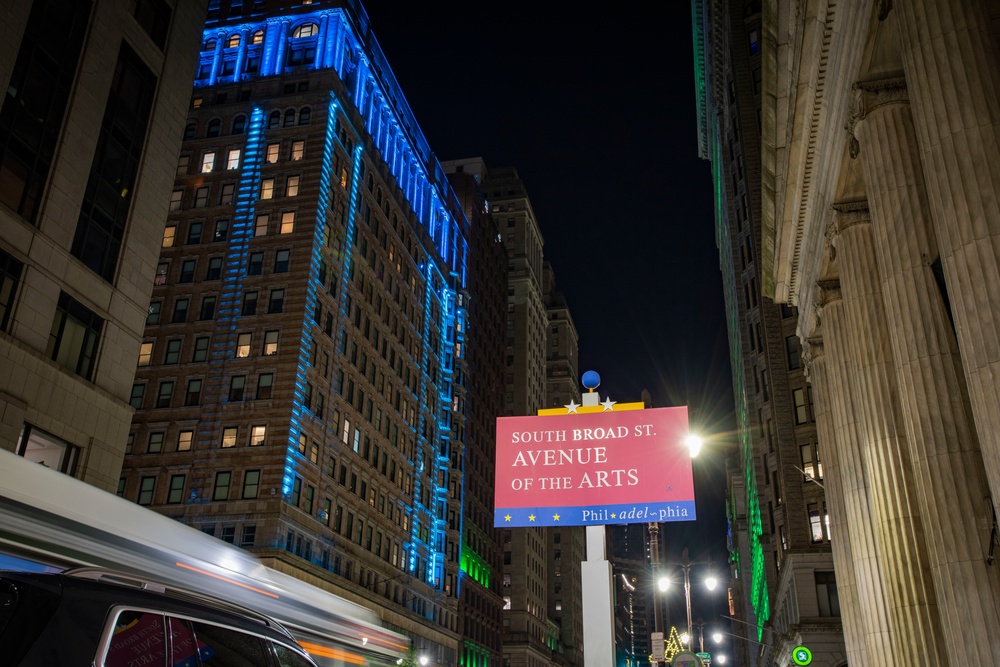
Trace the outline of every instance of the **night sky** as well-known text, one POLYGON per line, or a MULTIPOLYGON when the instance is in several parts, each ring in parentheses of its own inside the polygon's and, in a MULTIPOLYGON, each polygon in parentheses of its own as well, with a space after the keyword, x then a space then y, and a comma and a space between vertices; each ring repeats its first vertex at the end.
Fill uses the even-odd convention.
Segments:
MULTIPOLYGON (((733 395, 718 252, 715 244, 710 163, 698 158, 690 5, 683 0, 660 3, 654 9, 558 3, 366 0, 365 4, 377 39, 432 150, 442 160, 481 156, 489 167, 514 166, 524 182, 545 241, 544 254, 553 265, 558 288, 565 294, 580 337, 580 371, 594 369, 602 376, 601 394, 620 402, 640 401, 643 388, 650 390, 654 407, 689 405, 693 428, 733 443, 733 395)), ((667 524, 664 533, 666 559, 676 560, 685 545, 693 558, 709 558, 725 567, 724 460, 709 444, 694 466, 699 521, 667 524)), ((709 619, 712 605, 695 597, 694 614, 709 619)), ((679 615, 671 620, 679 626, 685 624, 682 593, 679 615)))

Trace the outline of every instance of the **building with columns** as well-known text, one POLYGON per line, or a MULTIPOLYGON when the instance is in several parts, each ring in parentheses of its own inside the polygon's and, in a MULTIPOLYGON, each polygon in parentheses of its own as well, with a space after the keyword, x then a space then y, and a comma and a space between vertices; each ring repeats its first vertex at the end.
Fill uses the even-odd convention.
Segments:
POLYGON ((0 83, 4 92, 0 113, 0 447, 110 491, 116 489, 132 414, 129 400, 173 176, 195 65, 206 0, 36 0, 3 3, 0 48, 0 83))
POLYGON ((1000 573, 995 559, 997 502, 1000 497, 1000 148, 1000 37, 996 3, 979 0, 883 0, 862 3, 764 2, 761 26, 762 244, 762 294, 799 310, 797 332, 813 393, 835 544, 833 553, 850 665, 909 665, 1000 664, 1000 573))
POLYGON ((758 0, 693 0, 699 155, 711 162, 716 197, 715 228, 723 280, 734 387, 738 440, 729 461, 730 589, 731 609, 738 621, 731 623, 731 651, 745 665, 787 664, 792 648, 803 644, 812 650, 817 664, 840 666, 846 662, 842 623, 853 620, 843 616, 833 553, 847 544, 831 535, 841 527, 825 493, 829 463, 826 452, 829 445, 819 437, 812 389, 807 380, 800 341, 797 335, 798 311, 790 305, 777 303, 761 290, 765 281, 761 250, 768 245, 761 214, 761 136, 760 129, 762 53, 761 44, 762 3, 758 0))

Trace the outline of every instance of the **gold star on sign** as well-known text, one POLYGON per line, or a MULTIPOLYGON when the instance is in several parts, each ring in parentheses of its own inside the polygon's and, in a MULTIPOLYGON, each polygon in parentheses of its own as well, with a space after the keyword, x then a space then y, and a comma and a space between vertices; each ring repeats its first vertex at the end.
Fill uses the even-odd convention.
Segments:
POLYGON ((553 520, 558 521, 560 520, 560 515, 558 514, 554 514, 553 516, 553 520))
POLYGON ((508 522, 511 521, 511 517, 512 518, 510 514, 508 514, 504 516, 504 520, 508 522))
POLYGON ((529 520, 530 521, 534 521, 536 517, 536 515, 532 514, 528 516, 529 520))
POLYGON ((611 518, 616 518, 616 514, 614 513, 612 513, 611 516, 611 518))

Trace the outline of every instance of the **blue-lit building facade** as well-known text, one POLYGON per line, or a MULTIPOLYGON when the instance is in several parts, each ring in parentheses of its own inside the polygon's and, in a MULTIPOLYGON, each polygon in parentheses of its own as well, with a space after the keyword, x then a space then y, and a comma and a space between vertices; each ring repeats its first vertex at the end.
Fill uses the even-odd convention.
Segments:
MULTIPOLYGON (((271 565, 378 610, 386 624, 411 636, 414 650, 434 664, 482 666, 499 663, 499 557, 491 526, 474 527, 466 510, 468 448, 478 447, 492 466, 492 432, 472 439, 466 427, 467 406, 477 401, 468 369, 469 285, 470 236, 485 233, 474 227, 417 125, 369 27, 365 12, 357 3, 211 2, 131 398, 135 414, 118 494, 253 551, 271 565), (462 587, 480 590, 475 623, 458 619, 462 587)), ((478 209, 489 220, 484 199, 478 209)))

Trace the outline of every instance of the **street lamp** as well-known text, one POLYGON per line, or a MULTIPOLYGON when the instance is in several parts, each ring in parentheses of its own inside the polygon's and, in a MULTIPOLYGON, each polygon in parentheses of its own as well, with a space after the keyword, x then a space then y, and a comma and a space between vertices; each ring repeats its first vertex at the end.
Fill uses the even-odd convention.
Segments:
MULTIPOLYGON (((687 620, 687 635, 689 639, 693 636, 693 627, 694 625, 692 615, 690 570, 693 565, 711 564, 709 561, 690 561, 688 553, 688 549, 684 548, 682 552, 682 558, 680 562, 676 563, 682 570, 684 578, 684 584, 687 620)), ((711 591, 717 587, 719 582, 717 578, 713 576, 709 576, 704 582, 707 589, 711 591)), ((667 590, 670 581, 665 577, 661 577, 658 582, 658 586, 661 591, 667 590)))

